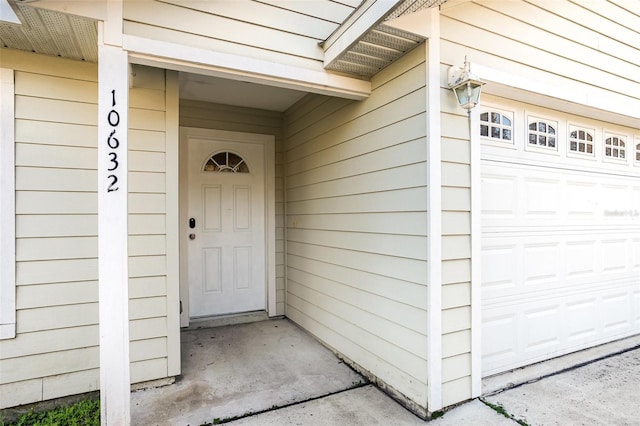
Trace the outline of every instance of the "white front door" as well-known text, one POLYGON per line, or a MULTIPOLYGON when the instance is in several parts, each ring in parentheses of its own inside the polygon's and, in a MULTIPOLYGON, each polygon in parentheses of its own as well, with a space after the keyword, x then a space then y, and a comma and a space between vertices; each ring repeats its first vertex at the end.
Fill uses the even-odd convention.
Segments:
POLYGON ((189 316, 193 318, 261 310, 265 310, 266 293, 265 260, 265 146, 259 143, 224 141, 201 138, 189 138, 187 151, 188 207, 187 275, 189 291, 189 316))

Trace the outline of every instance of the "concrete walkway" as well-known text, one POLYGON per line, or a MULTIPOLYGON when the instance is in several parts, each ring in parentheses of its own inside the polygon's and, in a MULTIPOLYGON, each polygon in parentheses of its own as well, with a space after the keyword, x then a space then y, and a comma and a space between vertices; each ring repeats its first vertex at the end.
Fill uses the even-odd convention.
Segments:
POLYGON ((440 418, 426 422, 414 416, 373 386, 350 390, 335 395, 231 422, 230 426, 345 425, 416 425, 447 426, 471 425, 475 426, 560 425, 591 425, 640 426, 640 347, 636 349, 529 383, 486 397, 468 402, 448 411, 440 418), (499 415, 496 408, 504 413, 499 415))
POLYGON ((198 425, 216 423, 226 423, 232 426, 341 425, 434 425, 514 426, 519 424, 536 425, 640 425, 640 336, 635 337, 525 368, 484 380, 483 387, 486 396, 451 409, 438 419, 426 422, 415 416, 337 359, 333 354, 305 332, 287 320, 273 320, 254 323, 182 332, 183 374, 177 384, 132 393, 132 425, 198 425), (511 389, 500 391, 505 385, 511 389))

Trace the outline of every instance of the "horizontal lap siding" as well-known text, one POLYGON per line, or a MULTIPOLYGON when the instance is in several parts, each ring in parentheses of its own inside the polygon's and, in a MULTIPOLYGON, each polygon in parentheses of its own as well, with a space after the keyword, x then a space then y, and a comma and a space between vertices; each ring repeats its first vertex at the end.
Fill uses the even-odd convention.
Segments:
POLYGON ((284 2, 243 0, 239 1, 218 0, 197 2, 186 0, 157 1, 153 0, 124 0, 124 28, 125 34, 242 56, 299 66, 322 68, 322 51, 320 45, 354 9, 341 2, 318 0, 310 2, 284 2))
POLYGON ((129 110, 129 181, 129 237, 128 241, 130 286, 129 293, 131 379, 132 383, 166 377, 168 365, 167 335, 169 334, 167 320, 167 262, 166 229, 162 224, 166 223, 166 180, 165 113, 165 74, 163 70, 146 67, 135 67, 134 87, 130 89, 129 110), (145 327, 151 320, 159 324, 159 328, 145 327))
MULTIPOLYGON (((29 403, 97 389, 99 385, 98 332, 97 89, 97 70, 96 65, 4 51, 3 66, 15 67, 16 101, 16 224, 17 338, 0 341, 0 407, 29 403)), ((130 268, 134 272, 130 281, 130 296, 132 381, 166 377, 167 351, 165 252, 165 208, 163 204, 146 200, 146 196, 164 198, 164 78, 161 70, 162 87, 131 90, 130 138, 131 160, 129 177, 133 210, 129 217, 130 268)))
POLYGON ((0 341, 0 408, 98 389, 98 365, 97 201, 97 69, 95 65, 4 51, 3 66, 15 67, 16 119, 16 276, 17 338, 0 341))
POLYGON ((457 63, 467 54, 471 62, 480 63, 516 75, 551 83, 558 86, 579 91, 588 88, 595 93, 614 94, 622 101, 626 99, 640 99, 640 29, 637 16, 640 12, 640 6, 636 3, 622 5, 631 9, 631 14, 613 2, 601 1, 590 2, 550 1, 528 3, 523 1, 492 1, 477 3, 465 3, 442 10, 443 62, 450 64, 457 63))
POLYGON ((272 135, 275 139, 275 222, 276 230, 275 234, 276 262, 276 314, 281 316, 285 314, 284 273, 284 183, 283 158, 283 114, 279 112, 187 100, 180 100, 180 126, 272 135))
MULTIPOLYGON (((441 87, 441 106, 442 140, 441 144, 442 190, 442 382, 442 395, 443 407, 471 398, 471 321, 470 317, 471 309, 471 192, 469 129, 468 119, 464 112, 458 105, 448 88, 441 87)), ((441 66, 441 75, 446 75, 446 67, 441 66)))
POLYGON ((427 307, 426 271, 426 174, 425 74, 424 49, 418 48, 374 78, 372 96, 364 102, 353 102, 320 96, 307 96, 285 114, 286 123, 287 301, 287 315, 347 358, 414 401, 426 401, 427 307))

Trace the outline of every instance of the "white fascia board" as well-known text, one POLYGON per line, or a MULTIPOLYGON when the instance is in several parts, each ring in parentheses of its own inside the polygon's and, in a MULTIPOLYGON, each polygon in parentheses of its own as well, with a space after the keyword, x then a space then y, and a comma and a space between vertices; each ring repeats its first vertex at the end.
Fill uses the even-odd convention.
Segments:
POLYGON ((21 21, 11 7, 7 0, 0 0, 0 22, 6 22, 20 25, 21 21))
POLYGON ((28 5, 40 9, 44 9, 87 18, 104 21, 107 20, 107 11, 106 0, 75 1, 61 0, 39 0, 35 2, 28 5))
POLYGON ((206 75, 273 86, 357 100, 366 99, 371 93, 371 83, 363 80, 329 73, 322 69, 316 70, 271 62, 259 59, 246 57, 134 36, 123 35, 123 48, 128 51, 132 63, 206 75))
POLYGON ((350 17, 345 20, 331 36, 324 42, 324 66, 327 67, 343 53, 348 50, 355 44, 368 32, 382 21, 402 0, 366 0, 350 17))
POLYGON ((510 73, 476 63, 472 63, 473 72, 483 81, 488 83, 483 88, 483 92, 520 101, 569 112, 626 126, 635 127, 640 126, 640 99, 634 98, 617 93, 594 89, 573 90, 569 87, 533 79, 510 73))
POLYGON ((433 30, 431 16, 432 12, 431 7, 414 13, 407 14, 395 19, 389 20, 384 22, 384 25, 406 32, 408 32, 427 39, 430 38, 433 30))

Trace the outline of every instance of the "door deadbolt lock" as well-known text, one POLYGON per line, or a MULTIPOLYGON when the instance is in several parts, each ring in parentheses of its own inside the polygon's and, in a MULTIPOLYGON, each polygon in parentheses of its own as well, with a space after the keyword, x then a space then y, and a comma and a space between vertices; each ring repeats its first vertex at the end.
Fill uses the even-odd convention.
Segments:
POLYGON ((190 229, 194 229, 196 225, 196 223, 195 218, 190 218, 189 221, 189 227, 190 229))
POLYGON ((190 240, 194 240, 196 237, 196 235, 192 233, 190 235, 189 233, 189 238, 190 240))

